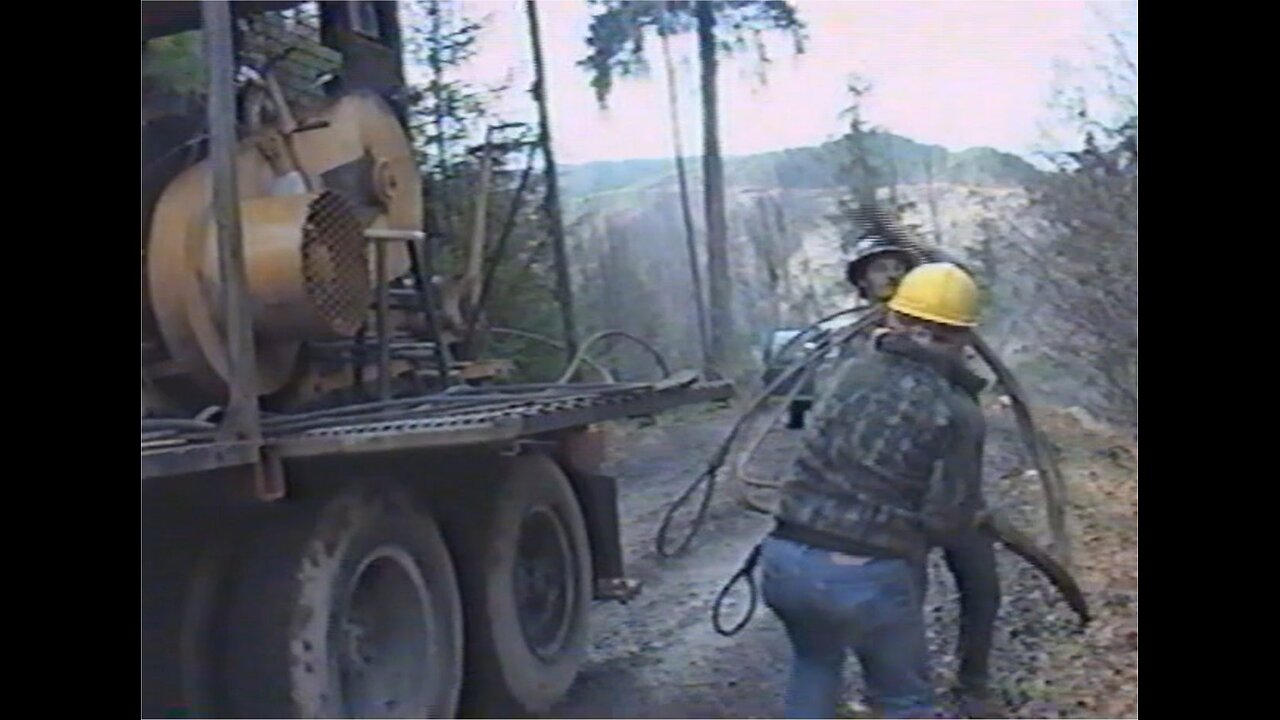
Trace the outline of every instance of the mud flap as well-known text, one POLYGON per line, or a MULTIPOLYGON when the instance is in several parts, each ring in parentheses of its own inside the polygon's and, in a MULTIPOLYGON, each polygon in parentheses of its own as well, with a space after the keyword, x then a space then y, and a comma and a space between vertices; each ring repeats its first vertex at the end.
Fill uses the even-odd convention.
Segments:
POLYGON ((617 480, 611 476, 593 473, 573 473, 570 478, 583 507, 591 549, 594 572, 594 599, 599 600, 612 600, 626 602, 640 593, 641 583, 625 577, 621 542, 617 498, 617 480))

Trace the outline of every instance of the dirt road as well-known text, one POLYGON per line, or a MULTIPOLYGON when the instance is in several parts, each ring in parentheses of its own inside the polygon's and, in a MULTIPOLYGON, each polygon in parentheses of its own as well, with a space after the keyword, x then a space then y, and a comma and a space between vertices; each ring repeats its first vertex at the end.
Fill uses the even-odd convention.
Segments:
MULTIPOLYGON (((619 478, 623 538, 629 575, 645 582, 642 594, 627 605, 601 603, 593 610, 593 645, 587 665, 565 701, 549 717, 721 718, 779 718, 790 651, 780 623, 762 606, 748 627, 732 639, 717 635, 710 624, 710 601, 770 525, 768 518, 740 509, 726 491, 719 493, 706 524, 687 555, 666 561, 655 553, 653 537, 666 505, 700 470, 734 417, 730 409, 689 413, 648 427, 622 426, 608 470, 619 478)), ((1088 697, 1096 688, 1053 690, 1053 677, 1065 644, 1077 644, 1086 655, 1092 650, 1090 640, 1075 631, 1073 617, 1046 581, 1015 557, 1001 549, 999 559, 1004 598, 995 645, 993 672, 998 688, 1015 717, 1097 717, 1098 699, 1088 697)), ((1012 499, 1011 515, 1025 527, 1038 527, 1040 496, 1033 483, 1017 476, 1019 457, 1011 428, 997 421, 991 428, 986 459, 988 495, 1012 499)), ((933 553, 927 607, 936 686, 948 687, 955 670, 956 590, 938 553, 933 553)), ((758 477, 777 477, 792 459, 799 433, 777 428, 765 442, 751 467, 758 477)), ((847 666, 848 699, 859 699, 861 684, 855 661, 847 666)), ((1127 657, 1114 664, 1127 671, 1127 657)), ((1136 630, 1133 663, 1136 678, 1136 630)))

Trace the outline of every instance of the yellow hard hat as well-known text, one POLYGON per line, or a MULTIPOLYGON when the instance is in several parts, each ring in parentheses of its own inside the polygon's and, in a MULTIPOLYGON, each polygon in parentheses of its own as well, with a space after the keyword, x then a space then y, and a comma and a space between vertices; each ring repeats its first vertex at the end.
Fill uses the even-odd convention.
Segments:
POLYGON ((960 327, 972 327, 977 325, 978 290, 975 282, 965 271, 951 263, 931 263, 917 266, 903 277, 887 307, 895 312, 931 322, 960 327))

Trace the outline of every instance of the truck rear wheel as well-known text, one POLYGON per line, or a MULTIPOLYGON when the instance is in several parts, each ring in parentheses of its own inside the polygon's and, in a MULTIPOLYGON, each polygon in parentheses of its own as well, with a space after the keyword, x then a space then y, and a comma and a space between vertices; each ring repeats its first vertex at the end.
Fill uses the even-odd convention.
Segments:
POLYGON ((591 550, 582 511, 566 477, 551 459, 536 454, 512 459, 507 473, 490 495, 492 503, 476 530, 464 544, 467 560, 460 563, 467 616, 468 668, 464 705, 471 712, 485 716, 545 712, 566 694, 586 657, 592 580, 591 550))
POLYGON ((352 488, 324 503, 322 507, 278 507, 288 517, 272 517, 243 560, 228 610, 227 695, 233 714, 246 717, 454 717, 462 680, 462 616, 454 565, 433 519, 412 511, 409 501, 393 489, 352 488))

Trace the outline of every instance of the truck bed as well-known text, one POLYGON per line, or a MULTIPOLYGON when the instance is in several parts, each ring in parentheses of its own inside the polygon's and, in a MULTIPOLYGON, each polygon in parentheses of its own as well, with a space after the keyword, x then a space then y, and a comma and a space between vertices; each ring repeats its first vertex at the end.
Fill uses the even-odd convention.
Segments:
MULTIPOLYGON (((734 393, 730 382, 698 382, 686 377, 651 383, 615 383, 515 386, 462 387, 441 393, 288 415, 263 415, 263 446, 277 457, 288 458, 365 454, 503 444, 538 434, 632 416, 649 415, 681 405, 727 399, 734 393)), ((154 433, 143 435, 141 460, 143 480, 254 463, 259 457, 254 443, 214 441, 209 433, 172 433, 160 438, 154 433)))

